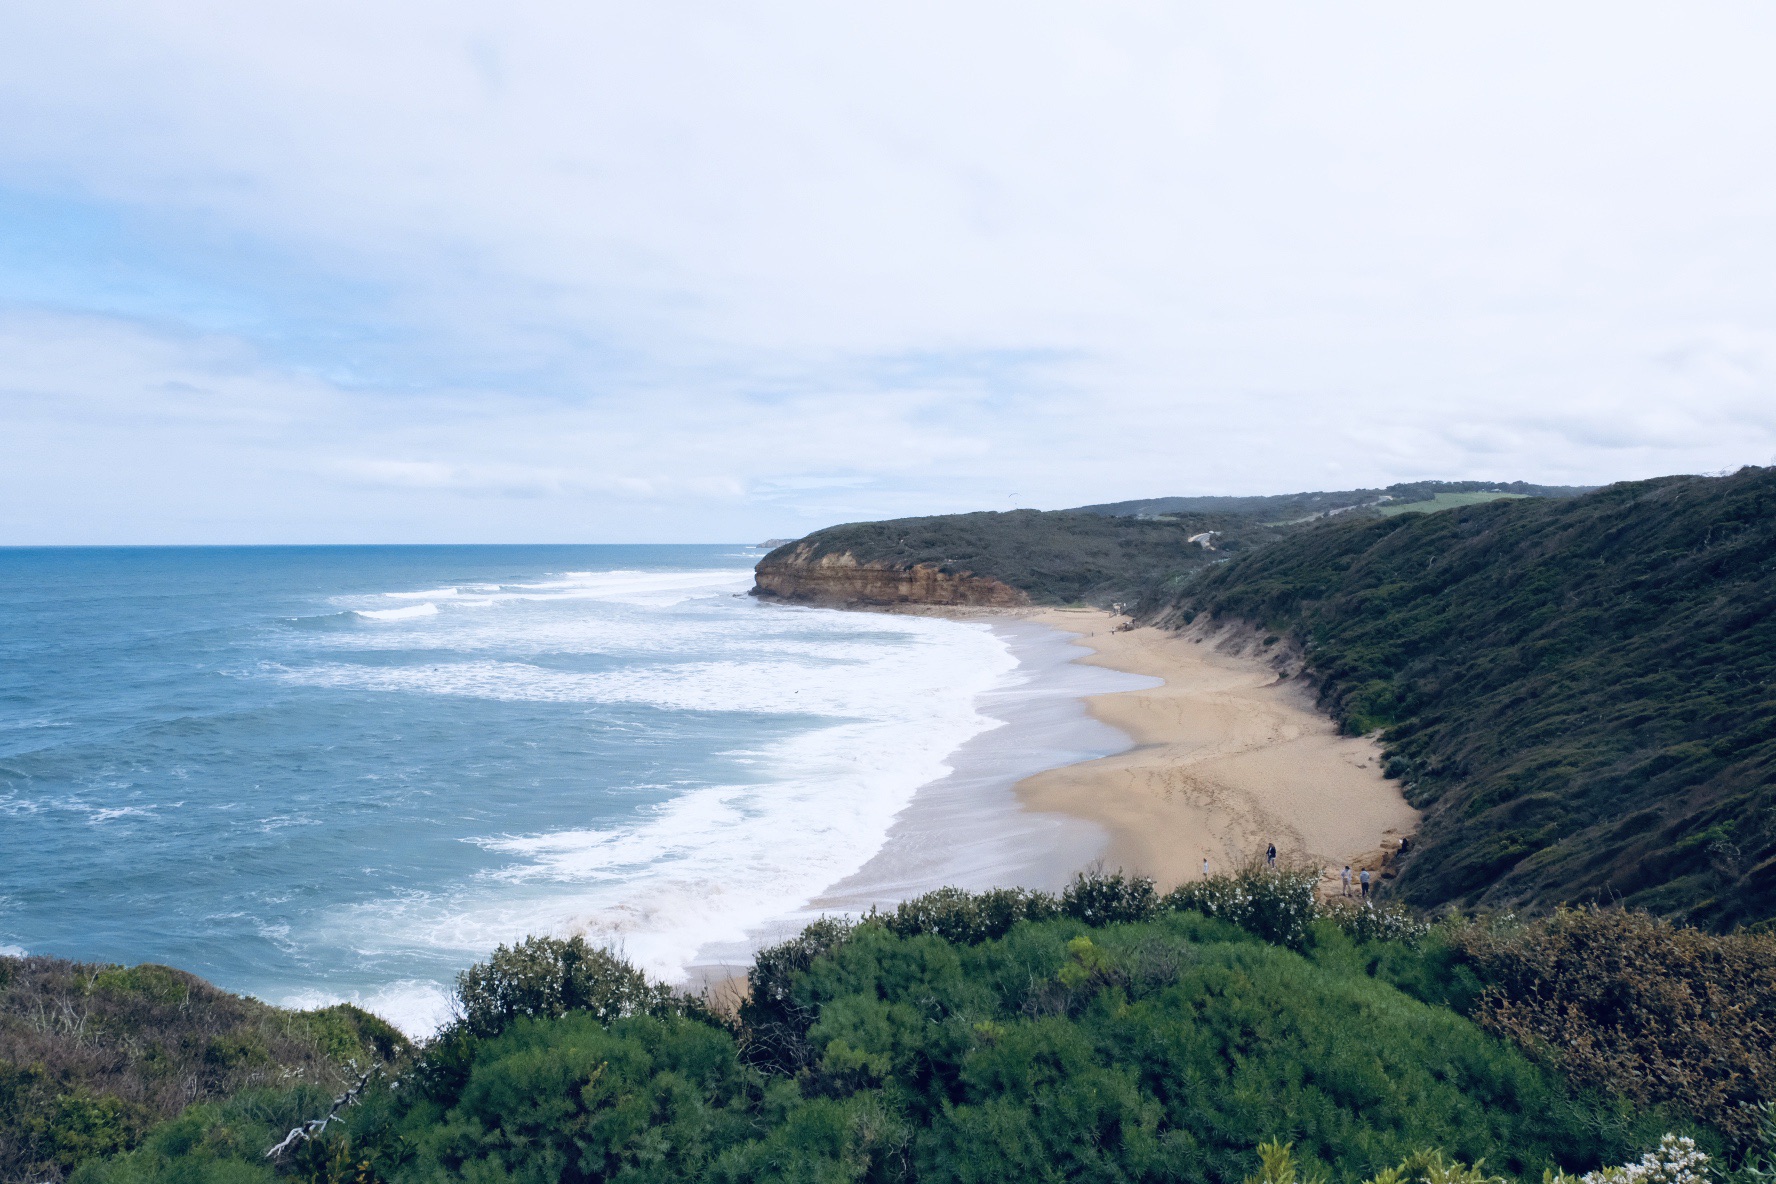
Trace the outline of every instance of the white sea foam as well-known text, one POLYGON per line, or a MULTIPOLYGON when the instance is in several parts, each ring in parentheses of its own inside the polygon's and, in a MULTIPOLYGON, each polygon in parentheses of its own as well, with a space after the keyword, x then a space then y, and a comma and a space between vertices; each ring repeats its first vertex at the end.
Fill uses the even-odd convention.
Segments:
MULTIPOLYGON (((921 786, 946 775, 950 753, 997 722, 978 711, 977 697, 1016 676, 1017 662, 1002 639, 984 624, 761 605, 743 597, 752 573, 730 570, 568 572, 521 584, 453 586, 383 594, 420 603, 389 609, 385 598, 347 597, 335 603, 370 620, 407 622, 400 630, 315 631, 295 638, 285 659, 255 672, 286 683, 392 694, 458 696, 492 700, 648 706, 665 711, 752 713, 791 721, 791 736, 726 755, 750 775, 731 784, 693 786, 625 823, 478 838, 500 865, 468 882, 400 893, 318 916, 289 939, 296 945, 345 945, 362 965, 465 964, 530 933, 578 934, 618 949, 657 978, 677 979, 705 946, 730 946, 794 916, 827 887, 854 874, 879 850, 894 819, 921 786), (418 650, 437 653, 437 660, 388 657, 418 650)), ((431 1030, 447 1013, 444 986, 411 977, 348 997, 416 1034, 431 1030)), ((566 798, 562 819, 609 815, 566 798)))
MULTIPOLYGON (((631 626, 599 618, 637 648, 617 669, 574 672, 502 657, 394 666, 333 661, 266 671, 296 684, 511 700, 643 704, 667 710, 749 712, 810 719, 806 731, 744 753, 757 780, 688 790, 626 826, 482 837, 481 845, 509 859, 500 869, 457 889, 379 900, 327 919, 330 931, 370 959, 447 950, 469 959, 530 933, 580 934, 620 950, 654 976, 675 979, 706 944, 742 940, 747 932, 795 912, 827 886, 856 872, 880 847, 893 820, 919 787, 947 773, 946 757, 971 737, 998 723, 977 711, 976 698, 1012 675, 1017 665, 1004 642, 984 625, 914 617, 882 617, 760 606, 749 601, 714 604, 707 619, 678 610, 668 623, 647 612, 631 626), (687 632, 697 636, 703 660, 677 660, 687 632)), ((710 586, 709 573, 600 573, 558 581, 604 600, 683 593, 710 586)))
POLYGON ((356 616, 377 621, 396 621, 409 620, 437 615, 440 611, 437 605, 429 601, 421 604, 397 608, 377 610, 371 609, 362 609, 354 610, 356 616))
POLYGON ((94 825, 106 823, 120 818, 135 817, 155 817, 158 806, 152 806, 147 808, 130 806, 105 808, 93 807, 88 809, 88 823, 94 825))
POLYGON ((424 1037, 435 1032, 452 1018, 452 997, 440 983, 424 980, 408 979, 394 982, 371 992, 332 992, 310 989, 286 993, 274 1001, 280 1006, 302 1010, 321 1008, 344 1002, 354 1004, 383 1018, 412 1037, 424 1037))
POLYGON ((640 605, 663 606, 680 603, 696 597, 743 591, 752 585, 751 573, 725 569, 682 571, 640 571, 568 572, 555 579, 533 583, 508 585, 484 597, 489 602, 504 600, 559 600, 588 599, 640 605))
POLYGON ((522 662, 480 660, 421 667, 371 667, 339 662, 280 671, 280 680, 299 685, 450 695, 508 701, 631 703, 678 710, 800 713, 846 716, 879 712, 885 675, 915 672, 918 656, 880 655, 872 659, 833 656, 822 666, 778 658, 645 665, 598 673, 564 672, 522 662))
POLYGON ((0 943, 0 956, 20 958, 28 956, 28 951, 24 948, 20 946, 4 943, 0 943))

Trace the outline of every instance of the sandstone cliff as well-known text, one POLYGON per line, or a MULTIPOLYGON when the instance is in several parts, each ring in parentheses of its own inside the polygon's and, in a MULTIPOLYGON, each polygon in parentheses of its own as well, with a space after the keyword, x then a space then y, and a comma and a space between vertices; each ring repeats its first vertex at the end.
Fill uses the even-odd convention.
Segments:
POLYGON ((1030 598, 1023 592, 995 579, 978 576, 968 571, 947 571, 933 563, 897 564, 890 561, 861 562, 848 551, 820 553, 808 543, 768 555, 756 568, 754 595, 799 603, 839 606, 891 606, 900 604, 1010 607, 1030 604, 1030 598))

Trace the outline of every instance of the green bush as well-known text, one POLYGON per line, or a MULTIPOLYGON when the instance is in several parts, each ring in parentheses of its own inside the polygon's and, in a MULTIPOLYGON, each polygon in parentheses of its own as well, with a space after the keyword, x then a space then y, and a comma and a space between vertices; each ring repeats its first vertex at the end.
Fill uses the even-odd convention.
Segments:
MULTIPOLYGON (((226 1101, 196 1104, 174 1119, 157 1126, 135 1151, 114 1158, 87 1160, 73 1176, 73 1184, 271 1184, 274 1169, 263 1153, 293 1127, 327 1109, 330 1099, 326 1091, 311 1085, 283 1090, 248 1090, 226 1101)), ((311 1155, 304 1165, 311 1167, 325 1158, 311 1155)))
POLYGON ((347 1115, 338 1141, 376 1177, 397 1184, 454 1180, 866 1180, 975 1181, 1176 1179, 1235 1184, 1256 1169, 1255 1144, 1285 1138, 1305 1168, 1355 1182, 1430 1145, 1522 1175, 1591 1169, 1655 1143, 1662 1128, 1620 1105, 1578 1097, 1514 1050, 1449 1011, 1418 1002, 1345 962, 1316 963, 1218 920, 1187 912, 1095 927, 1069 916, 1014 924, 1003 936, 972 944, 893 932, 886 924, 822 925, 776 951, 763 978, 775 991, 771 1022, 807 1021, 794 1068, 749 1062, 736 1035, 705 1019, 672 1014, 604 1020, 586 1010, 551 1019, 517 1018, 496 1036, 476 1040, 468 1070, 446 1095, 384 1090, 347 1115))
POLYGON ((1253 863, 1232 874, 1184 883, 1164 898, 1163 907, 1175 911, 1195 911, 1207 916, 1225 919, 1271 942, 1299 950, 1305 944, 1320 910, 1317 892, 1319 876, 1317 869, 1295 868, 1272 869, 1253 863))
POLYGON ((1319 903, 1319 914, 1359 942, 1393 941, 1415 946, 1430 932, 1431 926, 1398 902, 1336 898, 1319 903))
POLYGON ((976 894, 957 888, 943 888, 899 904, 892 914, 872 915, 872 919, 900 936, 935 935, 958 943, 971 944, 1004 936, 1017 921, 1049 919, 1060 914, 1060 903, 1052 894, 1022 889, 998 889, 976 894))

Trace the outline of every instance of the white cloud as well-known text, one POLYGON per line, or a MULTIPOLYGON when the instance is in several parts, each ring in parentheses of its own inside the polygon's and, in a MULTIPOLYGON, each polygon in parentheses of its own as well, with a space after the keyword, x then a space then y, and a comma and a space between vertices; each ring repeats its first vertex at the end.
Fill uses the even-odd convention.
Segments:
POLYGON ((1776 138, 1775 17, 1762 6, 1496 5, 1465 11, 1411 5, 689 4, 68 3, 0 16, 0 188, 109 210, 158 262, 258 311, 205 333, 168 308, 121 312, 98 298, 16 307, 0 359, 0 423, 37 458, 0 477, 6 540, 228 538, 696 538, 778 533, 841 517, 1189 492, 1278 490, 1440 475, 1588 481, 1767 460, 1776 449, 1770 340, 1776 329, 1776 161, 1760 147, 1776 138))

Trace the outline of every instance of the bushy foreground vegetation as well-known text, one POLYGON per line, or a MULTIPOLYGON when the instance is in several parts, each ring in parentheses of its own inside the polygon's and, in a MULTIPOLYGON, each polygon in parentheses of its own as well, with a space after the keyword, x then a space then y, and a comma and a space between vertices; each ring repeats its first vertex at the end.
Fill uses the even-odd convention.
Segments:
POLYGON ((295 1013, 222 992, 190 974, 151 963, 132 967, 76 963, 46 957, 0 958, 0 1181, 54 1181, 79 1162, 133 1146, 152 1125, 175 1115, 194 1102, 223 1098, 251 1088, 309 1083, 326 1090, 362 1067, 391 1059, 407 1048, 408 1041, 383 1021, 349 1005, 295 1013))
POLYGON ((1713 935, 1641 914, 1593 909, 1579 912, 1563 911, 1535 924, 1461 924, 1444 927, 1441 935, 1488 986, 1471 1010, 1481 1025, 1512 1040, 1580 1085, 1598 1087, 1638 1102, 1667 1104, 1714 1126, 1740 1146, 1753 1143, 1770 1118, 1762 1107, 1776 1098, 1776 937, 1749 934, 1713 935))
POLYGON ((1148 601, 1151 616, 1177 624, 1203 612, 1262 625, 1299 641, 1326 705, 1352 731, 1382 730, 1392 773, 1426 815, 1419 841, 1403 866, 1398 890, 1412 903, 1494 907, 1617 902, 1723 929, 1776 919, 1776 469, 1747 469, 1725 479, 1680 477, 1616 485, 1578 498, 1501 501, 1434 514, 1333 521, 1208 571, 1190 587, 1148 601))
MULTIPOLYGON (((328 1112, 330 1098, 314 1089, 251 1092, 190 1109, 130 1154, 88 1164, 74 1184, 247 1184, 281 1175, 319 1182, 524 1181, 1215 1181, 1471 1184, 1633 1165, 1669 1132, 1692 1134, 1753 1184, 1760 1162, 1713 1129, 1634 1097, 1611 1075, 1576 1084, 1519 1045, 1499 1006, 1529 981, 1557 1007, 1572 985, 1523 967, 1560 964, 1561 939, 1497 926, 1467 945, 1451 925, 1430 928, 1388 908, 1313 905, 1311 876, 1256 870, 1161 896, 1143 879, 1083 877, 1065 894, 937 892, 859 922, 826 920, 759 956, 740 1015, 727 1017, 647 981, 619 959, 578 942, 531 938, 461 977, 459 1020, 318 1137, 272 1163, 263 1154, 297 1122, 328 1112)), ((1585 1184, 1656 1184, 1663 1177, 1626 1166, 1585 1184)), ((1587 913, 1566 920, 1573 933, 1595 922, 1587 913)))

